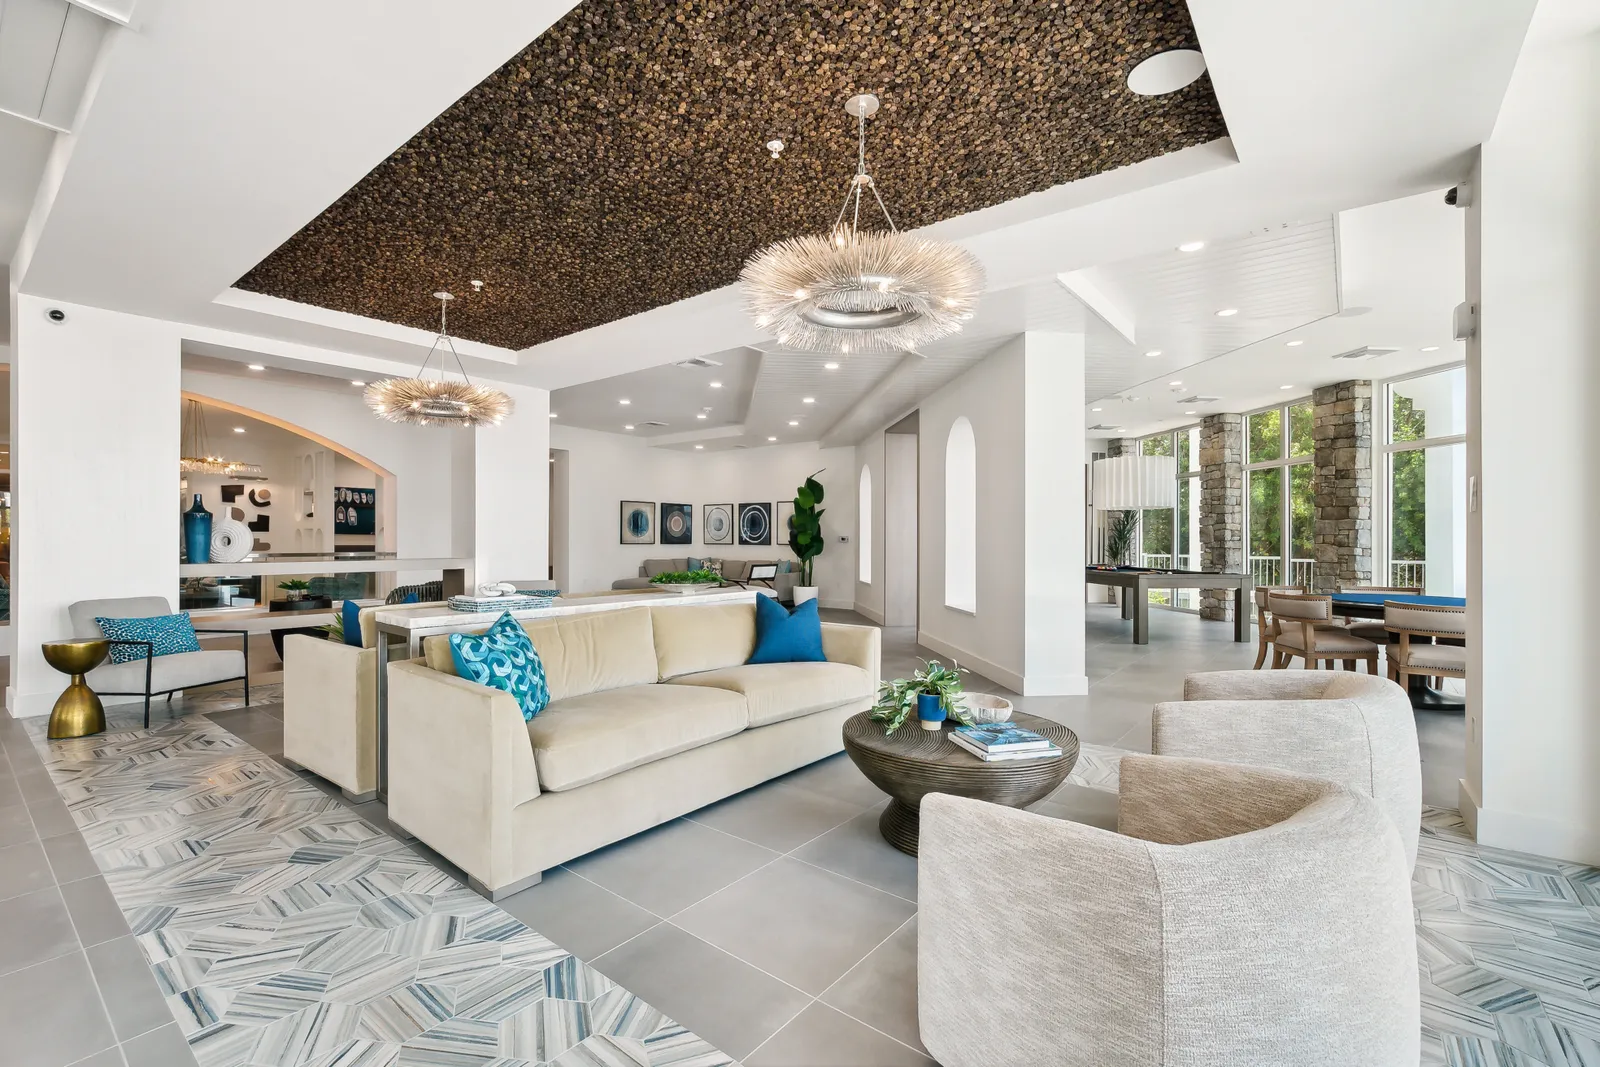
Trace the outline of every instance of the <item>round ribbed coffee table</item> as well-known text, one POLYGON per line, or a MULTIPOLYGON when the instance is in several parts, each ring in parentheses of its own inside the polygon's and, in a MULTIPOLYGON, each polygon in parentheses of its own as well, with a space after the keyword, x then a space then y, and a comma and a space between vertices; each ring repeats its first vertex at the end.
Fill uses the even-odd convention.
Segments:
POLYGON ((864 775, 892 798, 880 819, 880 830, 885 840, 902 851, 916 856, 919 833, 919 808, 922 797, 929 793, 942 793, 1023 808, 1046 797, 1066 780, 1078 757, 1079 741, 1074 731, 1054 721, 1015 712, 1010 722, 1048 738, 1062 750, 1059 757, 985 762, 948 739, 953 723, 948 723, 938 732, 921 729, 913 718, 890 736, 864 712, 851 717, 843 726, 844 748, 864 775))

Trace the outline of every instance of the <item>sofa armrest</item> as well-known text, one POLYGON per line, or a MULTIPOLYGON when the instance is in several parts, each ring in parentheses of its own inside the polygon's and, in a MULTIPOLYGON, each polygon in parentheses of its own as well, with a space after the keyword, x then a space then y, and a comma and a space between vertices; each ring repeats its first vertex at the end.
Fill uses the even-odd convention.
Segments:
POLYGON ((1206 760, 1147 755, 1128 755, 1121 759, 1117 832, 1161 844, 1187 844, 1215 840, 1263 829, 1285 820, 1328 791, 1339 788, 1330 782, 1269 770, 1206 760))
POLYGON ((868 673, 873 694, 877 693, 881 677, 881 630, 876 627, 824 622, 821 627, 824 653, 828 661, 847 663, 860 667, 868 673))
POLYGON ((1337 676, 1332 672, 1274 670, 1270 671, 1233 670, 1192 674, 1185 677, 1184 699, 1189 701, 1206 700, 1314 700, 1320 698, 1337 676))
POLYGON ((284 757, 359 796, 377 789, 376 750, 376 648, 364 648, 293 633, 284 638, 284 757))
POLYGON ((491 889, 516 881, 512 829, 519 783, 536 782, 531 744, 520 708, 512 695, 428 668, 419 661, 389 664, 388 705, 388 817, 491 889))

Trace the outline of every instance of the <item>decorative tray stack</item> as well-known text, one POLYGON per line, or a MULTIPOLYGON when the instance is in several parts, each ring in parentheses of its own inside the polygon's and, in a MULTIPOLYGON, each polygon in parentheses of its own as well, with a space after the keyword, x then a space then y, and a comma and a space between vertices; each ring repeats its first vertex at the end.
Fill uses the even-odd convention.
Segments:
POLYGON ((447 605, 451 610, 476 613, 499 611, 516 611, 549 607, 557 595, 552 593, 526 593, 486 597, 459 595, 448 598, 447 605))

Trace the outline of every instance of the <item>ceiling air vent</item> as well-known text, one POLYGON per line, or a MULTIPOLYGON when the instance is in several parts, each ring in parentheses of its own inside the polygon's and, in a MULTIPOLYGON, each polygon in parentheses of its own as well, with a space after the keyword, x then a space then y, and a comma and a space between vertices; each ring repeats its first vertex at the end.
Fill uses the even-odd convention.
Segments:
POLYGON ((640 424, 640 425, 650 427, 665 427, 669 424, 659 421, 647 421, 640 424))
POLYGON ((1186 404, 1195 403, 1215 403, 1220 401, 1221 397, 1196 394, 1192 394, 1182 398, 1177 402, 1186 404))
POLYGON ((692 358, 676 362, 672 365, 684 368, 705 369, 723 366, 721 362, 701 357, 694 357, 692 358))
POLYGON ((1113 431, 1115 427, 1108 424, 1096 424, 1087 428, 1091 431, 1113 431))
POLYGON ((1337 360, 1362 360, 1385 356, 1399 350, 1393 347, 1381 347, 1363 346, 1358 348, 1337 354, 1330 358, 1337 360))

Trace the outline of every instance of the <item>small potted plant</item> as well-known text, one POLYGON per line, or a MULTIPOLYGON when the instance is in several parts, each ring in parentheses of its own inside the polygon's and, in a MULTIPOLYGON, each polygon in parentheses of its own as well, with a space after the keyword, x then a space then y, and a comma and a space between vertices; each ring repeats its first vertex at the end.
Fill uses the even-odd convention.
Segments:
POLYGON ((929 661, 909 678, 881 682, 877 702, 870 711, 870 719, 884 723, 886 735, 893 734, 915 712, 923 729, 940 730, 947 717, 964 725, 971 725, 971 720, 965 708, 957 698, 964 690, 960 675, 965 671, 957 665, 947 667, 935 659, 929 661))
POLYGON ((278 588, 285 591, 285 600, 298 601, 304 599, 310 588, 310 581, 303 579, 289 579, 279 583, 278 588))

